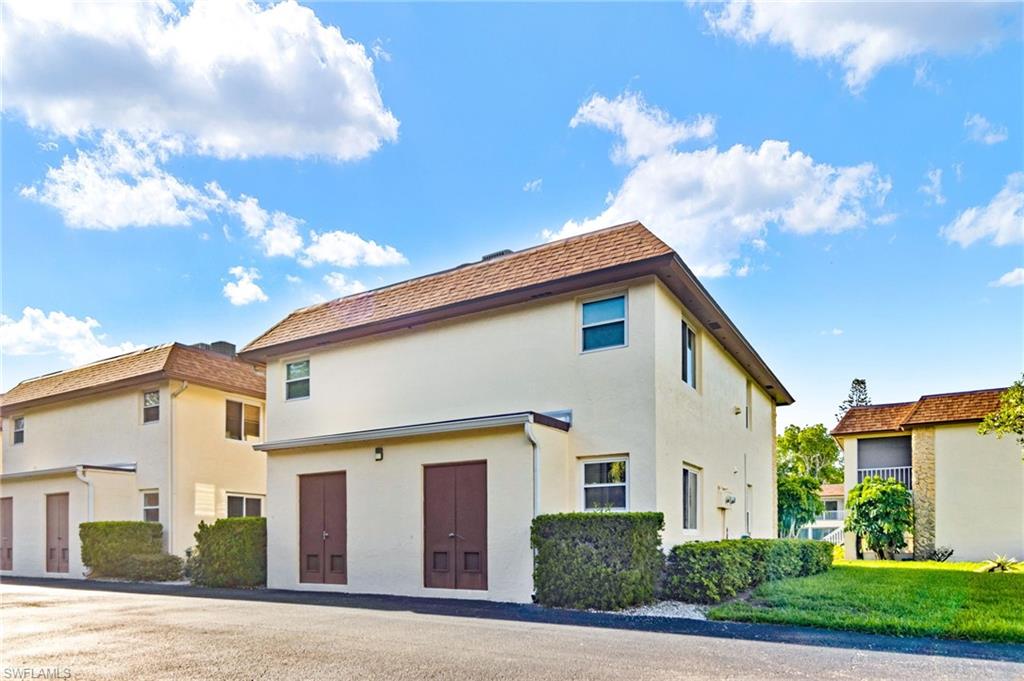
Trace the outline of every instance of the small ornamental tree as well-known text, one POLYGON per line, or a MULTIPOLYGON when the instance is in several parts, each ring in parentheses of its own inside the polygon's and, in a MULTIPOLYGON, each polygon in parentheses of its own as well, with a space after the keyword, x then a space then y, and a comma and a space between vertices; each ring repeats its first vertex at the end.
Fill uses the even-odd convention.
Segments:
POLYGON ((816 478, 804 475, 789 475, 783 474, 778 477, 777 490, 777 504, 779 535, 783 537, 794 537, 799 528, 814 521, 815 517, 824 510, 824 504, 820 497, 820 483, 816 478))
POLYGON ((903 484, 895 480, 872 476, 866 478, 850 490, 846 504, 845 530, 863 537, 869 549, 875 552, 880 559, 894 559, 899 550, 906 546, 905 536, 913 527, 912 495, 903 484))
POLYGON ((1018 443, 1024 446, 1024 375, 1021 379, 1013 383, 1000 397, 999 407, 993 412, 987 415, 979 426, 978 431, 981 434, 995 433, 998 439, 1007 434, 1016 435, 1018 443))

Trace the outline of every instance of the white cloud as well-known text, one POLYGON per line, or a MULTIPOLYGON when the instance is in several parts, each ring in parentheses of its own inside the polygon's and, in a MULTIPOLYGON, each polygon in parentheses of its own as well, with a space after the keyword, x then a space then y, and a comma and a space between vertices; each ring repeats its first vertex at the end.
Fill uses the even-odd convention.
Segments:
POLYGON ((233 305, 240 306, 256 302, 264 302, 269 299, 256 281, 261 278, 258 269, 236 266, 229 269, 229 274, 235 277, 237 281, 229 282, 223 287, 223 294, 233 305))
POLYGON ((945 204, 946 199, 942 192, 942 169, 931 169, 926 174, 927 183, 919 187, 918 191, 929 197, 931 201, 938 205, 945 204))
POLYGON ((962 181, 963 177, 963 162, 956 162, 950 165, 953 168, 957 181, 962 181))
POLYGON ((539 192, 542 188, 543 178, 536 178, 538 179, 531 180, 525 183, 522 189, 525 192, 539 192))
POLYGON ((72 365, 79 365, 142 348, 131 342, 109 345, 105 342, 106 336, 95 332, 101 326, 98 321, 90 317, 79 319, 59 311, 44 312, 39 308, 24 307, 21 318, 16 320, 0 314, 0 345, 3 353, 9 356, 19 356, 56 353, 72 365))
POLYGON ((258 199, 242 194, 240 200, 225 200, 225 204, 227 210, 238 216, 247 234, 261 243, 265 256, 282 256, 294 257, 302 248, 304 244, 298 229, 303 221, 280 211, 269 212, 260 206, 258 199))
POLYGON ((1015 3, 986 3, 966 2, 937 4, 928 2, 782 2, 763 0, 733 0, 724 6, 714 5, 705 10, 704 15, 713 30, 747 43, 764 40, 772 44, 787 46, 800 58, 835 61, 843 68, 845 84, 853 93, 862 90, 881 68, 917 55, 971 53, 993 48, 1020 25, 1020 7, 1015 3))
POLYGON ((837 327, 830 330, 821 331, 819 335, 828 336, 840 336, 844 334, 844 330, 837 327))
POLYGON ((582 124, 589 124, 614 133, 622 138, 623 143, 613 148, 613 158, 616 162, 629 163, 654 155, 687 140, 712 138, 715 133, 715 118, 705 113, 688 122, 677 122, 661 109, 648 105, 640 94, 626 92, 611 101, 597 93, 581 106, 570 121, 570 127, 574 128, 582 124))
POLYGON ((1008 176, 1003 187, 987 205, 971 207, 959 213, 955 219, 941 229, 941 234, 948 240, 965 247, 983 239, 990 238, 993 244, 997 246, 1024 243, 1024 172, 1015 172, 1008 176))
POLYGON ((50 141, 36 143, 40 151, 56 151, 59 147, 58 143, 51 141, 50 141))
POLYGON ((371 47, 371 51, 375 59, 386 62, 391 62, 393 56, 384 48, 384 42, 380 38, 376 38, 371 47))
POLYGON ((964 121, 964 126, 967 132, 968 139, 988 145, 992 145, 1005 141, 1008 137, 1008 131, 1006 126, 1000 126, 994 125, 983 116, 975 113, 967 115, 964 121))
POLYGON ((285 277, 287 282, 293 284, 298 284, 303 281, 301 277, 294 275, 289 274, 285 277))
POLYGON ((996 280, 990 283, 989 286, 998 287, 1011 287, 1024 286, 1024 267, 1018 267, 1006 273, 996 280))
MULTIPOLYGON (((592 218, 567 221, 557 232, 545 231, 547 238, 560 238, 636 219, 644 223, 677 250, 698 275, 721 276, 728 274, 745 245, 763 251, 768 227, 772 225, 796 234, 833 233, 863 226, 870 221, 869 207, 883 202, 891 184, 870 163, 838 167, 818 162, 801 151, 792 151, 786 141, 765 140, 757 149, 738 144, 722 151, 715 147, 683 152, 668 147, 636 162, 604 211, 592 218)), ((661 112, 651 124, 637 123, 636 128, 648 129, 655 123, 671 128, 674 124, 661 112)))
POLYGON ((199 0, 181 11, 170 1, 110 3, 23 0, 4 3, 2 45, 4 108, 19 112, 29 125, 73 138, 88 132, 110 130, 133 134, 181 135, 191 151, 227 158, 256 156, 325 157, 337 160, 358 159, 397 139, 399 122, 383 104, 372 69, 374 65, 361 44, 346 39, 337 27, 323 25, 311 9, 289 0, 265 7, 249 0, 199 0))
POLYGON ((342 273, 338 272, 331 272, 324 276, 323 280, 329 287, 336 296, 347 296, 362 292, 368 289, 361 281, 349 279, 342 273))
POLYGON ((382 246, 371 240, 366 240, 354 233, 343 231, 331 231, 319 233, 311 230, 310 235, 311 244, 305 248, 304 253, 300 261, 305 267, 320 263, 325 263, 340 267, 353 267, 361 264, 373 266, 384 266, 406 264, 408 260, 390 244, 382 246))

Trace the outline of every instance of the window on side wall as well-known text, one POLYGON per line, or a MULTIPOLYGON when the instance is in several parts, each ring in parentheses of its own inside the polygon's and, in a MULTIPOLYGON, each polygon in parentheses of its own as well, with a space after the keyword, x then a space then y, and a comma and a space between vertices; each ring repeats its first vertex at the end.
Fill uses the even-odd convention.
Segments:
POLYGON ((683 530, 697 530, 699 517, 699 496, 700 492, 699 477, 700 473, 698 469, 684 465, 682 473, 682 496, 683 530))
POLYGON ((697 384, 697 358, 696 335, 693 329, 684 321, 681 324, 682 354, 682 380, 696 390, 697 384))
POLYGON ((160 522, 159 505, 159 491, 144 491, 142 495, 143 499, 143 520, 149 522, 160 522))
POLYGON ((306 398, 310 396, 310 361, 307 359, 299 361, 286 363, 285 399, 288 400, 306 398))
POLYGON ((24 442, 25 436, 25 421, 24 417, 17 417, 13 419, 13 434, 12 438, 13 444, 20 444, 24 442))
POLYGON ((588 461, 583 463, 583 508, 587 511, 607 510, 612 511, 625 511, 628 507, 628 461, 625 457, 598 461, 588 461))
POLYGON ((227 439, 250 441, 259 441, 260 437, 261 410, 258 405, 253 405, 227 399, 226 404, 225 435, 227 439))
POLYGON ((160 417, 160 394, 158 390, 148 391, 143 393, 143 423, 150 423, 159 421, 160 417))
POLYGON ((239 495, 227 495, 227 517, 260 517, 262 514, 262 498, 239 495))
POLYGON ((622 347, 627 344, 626 315, 626 295, 620 295, 612 297, 582 303, 582 351, 585 352, 609 348, 622 347))

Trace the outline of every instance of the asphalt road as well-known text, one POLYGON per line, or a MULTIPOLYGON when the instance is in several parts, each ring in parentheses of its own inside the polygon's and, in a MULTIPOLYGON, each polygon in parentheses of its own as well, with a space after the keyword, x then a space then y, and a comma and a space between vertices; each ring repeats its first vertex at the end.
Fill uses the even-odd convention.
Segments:
POLYGON ((98 591, 9 584, 0 585, 0 677, 45 678, 91 679, 96 678, 141 679, 195 678, 214 679, 608 679, 858 679, 1024 679, 1024 663, 701 636, 483 618, 448 616, 400 610, 98 591))

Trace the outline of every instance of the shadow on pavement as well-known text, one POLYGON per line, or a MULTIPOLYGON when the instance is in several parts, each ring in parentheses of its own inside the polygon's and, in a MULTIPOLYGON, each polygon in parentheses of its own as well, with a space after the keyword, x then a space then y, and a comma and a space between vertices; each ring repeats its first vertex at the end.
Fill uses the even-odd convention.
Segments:
POLYGON ((782 625, 704 621, 676 618, 627 616, 549 608, 528 604, 500 603, 487 601, 363 594, 314 592, 262 589, 207 588, 178 584, 112 582, 108 581, 4 577, 0 583, 16 585, 95 591, 337 607, 381 611, 401 611, 428 615, 589 627, 783 643, 790 644, 1024 663, 1024 645, 951 640, 916 637, 900 637, 782 625))

